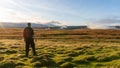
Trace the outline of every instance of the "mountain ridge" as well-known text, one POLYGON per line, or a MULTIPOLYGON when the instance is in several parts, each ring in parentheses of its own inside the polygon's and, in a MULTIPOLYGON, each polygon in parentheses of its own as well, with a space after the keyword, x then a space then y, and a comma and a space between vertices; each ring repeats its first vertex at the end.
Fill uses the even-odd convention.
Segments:
MULTIPOLYGON (((49 21, 51 22, 42 23, 38 22, 40 23, 30 22, 32 25, 32 27, 59 27, 68 26, 66 25, 65 25, 59 22, 55 21, 49 21)), ((0 26, 3 27, 26 27, 28 22, 0 22, 0 26)))

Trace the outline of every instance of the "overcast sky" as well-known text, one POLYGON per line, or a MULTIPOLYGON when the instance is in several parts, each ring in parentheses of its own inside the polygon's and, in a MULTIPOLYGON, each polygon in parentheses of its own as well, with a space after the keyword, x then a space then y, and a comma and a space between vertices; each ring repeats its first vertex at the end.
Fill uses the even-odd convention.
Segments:
MULTIPOLYGON (((57 21, 64 23, 68 25, 83 25, 90 24, 87 22, 91 22, 98 23, 100 24, 101 21, 99 20, 102 20, 102 24, 101 22, 102 25, 105 19, 106 22, 106 20, 113 21, 109 23, 115 24, 114 23, 120 24, 119 23, 119 21, 115 21, 120 19, 120 0, 0 0, 0 21, 3 22, 29 22, 27 21, 34 22, 46 22, 54 20, 57 21), (97 22, 98 21, 100 22, 97 22)), ((108 22, 107 23, 108 25, 108 22)))

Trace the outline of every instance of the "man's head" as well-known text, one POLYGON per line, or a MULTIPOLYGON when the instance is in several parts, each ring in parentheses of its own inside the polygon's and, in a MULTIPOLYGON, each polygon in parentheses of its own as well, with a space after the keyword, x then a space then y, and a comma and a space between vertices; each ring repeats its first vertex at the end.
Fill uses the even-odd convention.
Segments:
POLYGON ((27 23, 28 27, 31 27, 31 23, 29 23, 31 22, 27 23))

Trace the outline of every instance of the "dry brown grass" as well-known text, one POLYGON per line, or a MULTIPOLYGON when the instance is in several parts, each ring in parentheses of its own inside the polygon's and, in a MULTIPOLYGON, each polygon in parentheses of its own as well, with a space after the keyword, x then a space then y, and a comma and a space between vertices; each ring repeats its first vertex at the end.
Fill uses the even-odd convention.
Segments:
MULTIPOLYGON (((101 39, 120 39, 120 30, 109 30, 105 29, 107 30, 100 29, 102 30, 98 29, 91 30, 89 29, 84 29, 70 30, 46 30, 38 29, 34 29, 35 35, 36 38, 55 39, 53 38, 63 39, 61 38, 66 39, 64 38, 69 39, 75 39, 73 38, 78 39, 98 39, 96 38, 101 39)), ((0 28, 0 39, 22 39, 23 37, 22 38, 23 34, 22 36, 23 32, 23 28, 6 28, 2 29, 4 28, 0 28)))

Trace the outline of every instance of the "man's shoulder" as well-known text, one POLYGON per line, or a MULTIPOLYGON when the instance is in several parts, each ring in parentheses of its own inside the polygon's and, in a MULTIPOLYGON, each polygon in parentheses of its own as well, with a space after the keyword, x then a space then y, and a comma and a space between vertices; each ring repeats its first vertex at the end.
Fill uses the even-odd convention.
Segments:
POLYGON ((34 30, 30 27, 25 27, 25 29, 34 30))
POLYGON ((23 29, 33 29, 30 27, 26 27, 23 29))

